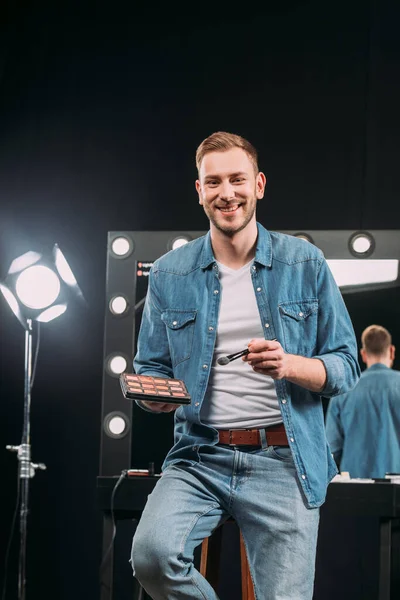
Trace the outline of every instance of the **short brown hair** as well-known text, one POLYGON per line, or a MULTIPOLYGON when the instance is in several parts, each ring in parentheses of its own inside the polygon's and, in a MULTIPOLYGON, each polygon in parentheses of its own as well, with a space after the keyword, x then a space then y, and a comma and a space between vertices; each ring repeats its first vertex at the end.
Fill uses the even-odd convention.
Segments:
POLYGON ((220 131, 212 134, 203 141, 198 147, 196 153, 196 162, 197 170, 199 171, 203 159, 206 154, 212 152, 223 152, 237 147, 243 149, 249 157, 252 163, 256 174, 259 172, 258 165, 258 156, 257 151, 251 143, 241 136, 234 134, 220 131))
POLYGON ((392 339, 391 335, 387 329, 379 325, 371 325, 365 329, 362 334, 361 339, 363 349, 369 354, 379 356, 385 354, 391 345, 392 343, 392 339))

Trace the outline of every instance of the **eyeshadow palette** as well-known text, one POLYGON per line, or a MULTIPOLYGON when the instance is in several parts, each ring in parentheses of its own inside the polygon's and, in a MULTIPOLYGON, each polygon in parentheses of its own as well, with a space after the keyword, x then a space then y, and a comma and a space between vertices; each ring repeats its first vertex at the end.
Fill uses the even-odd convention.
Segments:
POLYGON ((128 399, 133 399, 164 403, 182 404, 187 405, 191 403, 191 398, 183 381, 178 379, 172 379, 124 373, 120 375, 120 382, 123 394, 128 399))

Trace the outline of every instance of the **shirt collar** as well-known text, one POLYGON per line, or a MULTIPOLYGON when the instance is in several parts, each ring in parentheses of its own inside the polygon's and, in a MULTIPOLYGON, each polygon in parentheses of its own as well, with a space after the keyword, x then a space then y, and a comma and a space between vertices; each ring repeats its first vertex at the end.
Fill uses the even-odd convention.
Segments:
MULTIPOLYGON (((254 262, 255 262, 267 267, 271 267, 272 263, 272 247, 271 236, 268 230, 264 228, 261 224, 257 223, 258 232, 255 257, 254 262)), ((200 265, 202 269, 206 269, 212 264, 216 262, 212 250, 210 230, 205 236, 201 258, 200 265)))
POLYGON ((267 267, 272 267, 272 244, 270 232, 261 225, 262 224, 257 223, 258 231, 257 245, 256 247, 255 262, 267 267))
POLYGON ((377 362, 379 363, 375 363, 372 365, 367 369, 364 370, 366 371, 376 370, 385 369, 390 369, 385 364, 381 363, 377 362))

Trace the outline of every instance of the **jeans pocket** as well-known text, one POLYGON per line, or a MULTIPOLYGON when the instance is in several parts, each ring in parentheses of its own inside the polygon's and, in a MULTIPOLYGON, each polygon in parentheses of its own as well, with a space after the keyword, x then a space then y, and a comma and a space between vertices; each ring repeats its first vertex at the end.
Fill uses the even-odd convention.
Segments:
POLYGON ((168 465, 165 467, 164 472, 168 469, 170 468, 189 467, 195 466, 199 461, 183 458, 177 458, 168 462, 168 465))
POLYGON ((278 460, 288 462, 293 462, 293 458, 291 450, 289 446, 269 446, 268 448, 267 455, 278 460))

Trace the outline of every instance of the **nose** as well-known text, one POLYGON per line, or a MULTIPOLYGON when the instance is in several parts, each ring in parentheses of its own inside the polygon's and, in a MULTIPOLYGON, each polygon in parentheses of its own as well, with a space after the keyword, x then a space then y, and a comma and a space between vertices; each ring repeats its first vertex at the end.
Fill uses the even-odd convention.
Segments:
POLYGON ((234 199, 235 195, 233 187, 229 181, 226 181, 221 183, 220 189, 220 193, 219 193, 221 200, 228 202, 233 199, 234 199))

